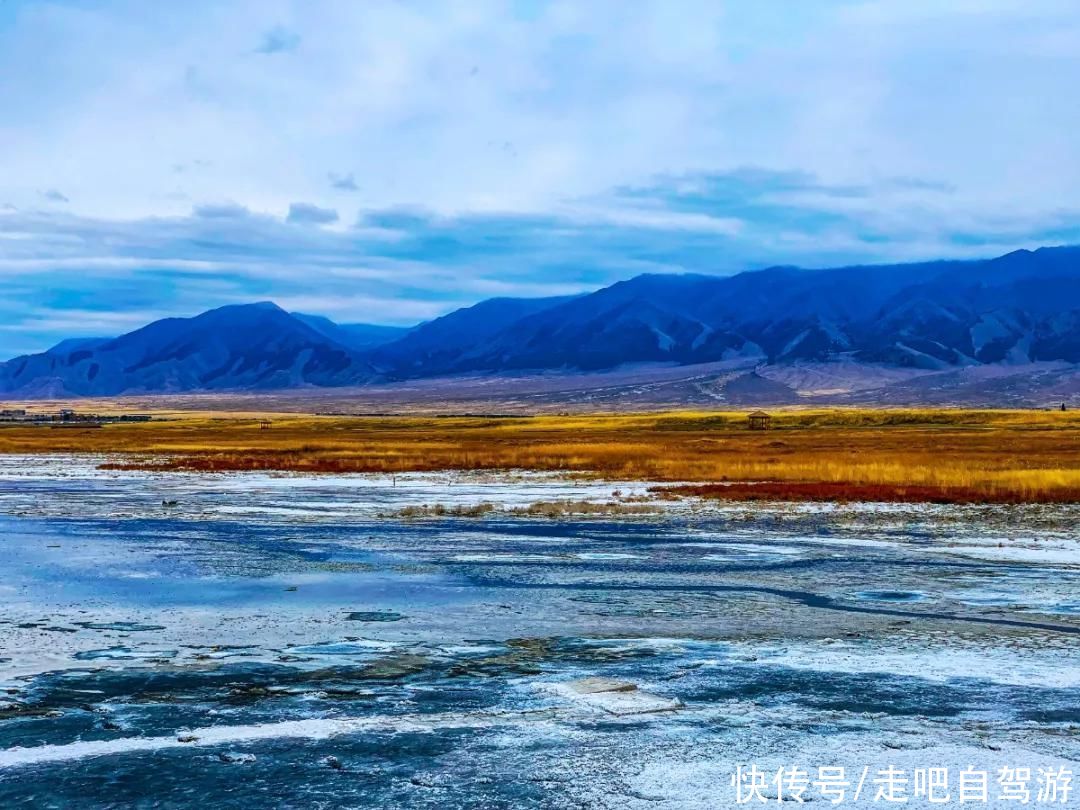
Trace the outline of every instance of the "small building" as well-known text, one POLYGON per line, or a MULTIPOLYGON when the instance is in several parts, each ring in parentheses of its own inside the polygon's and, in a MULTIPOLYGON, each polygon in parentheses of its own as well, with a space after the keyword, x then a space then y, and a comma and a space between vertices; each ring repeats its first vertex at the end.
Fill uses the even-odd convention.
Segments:
POLYGON ((260 423, 260 429, 265 430, 269 430, 272 426, 272 422, 268 420, 261 420, 260 423))
POLYGON ((748 418, 748 427, 752 430, 769 430, 771 422, 771 416, 763 411, 759 410, 751 413, 748 418))

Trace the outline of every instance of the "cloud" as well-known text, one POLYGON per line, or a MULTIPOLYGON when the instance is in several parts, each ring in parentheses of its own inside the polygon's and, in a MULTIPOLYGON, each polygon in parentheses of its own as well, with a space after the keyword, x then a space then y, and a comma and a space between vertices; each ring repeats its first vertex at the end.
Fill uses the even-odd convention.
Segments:
POLYGON ((949 190, 889 180, 859 188, 831 186, 812 176, 747 169, 725 174, 659 176, 650 183, 571 202, 548 214, 495 212, 448 215, 420 207, 368 208, 351 228, 296 227, 323 223, 333 211, 296 203, 301 222, 229 204, 198 207, 186 215, 122 220, 87 217, 65 211, 0 211, 0 276, 5 293, 0 303, 0 355, 48 347, 64 337, 98 334, 109 321, 134 327, 153 316, 188 315, 222 304, 268 299, 349 322, 382 322, 407 325, 495 295, 543 296, 582 292, 643 272, 731 272, 774 264, 825 266, 902 259, 990 256, 1015 248, 1080 241, 1080 211, 1061 211, 1052 218, 986 219, 948 211, 949 190))
POLYGON ((858 186, 886 174, 955 188, 955 207, 1017 207, 1044 214, 1054 200, 1080 204, 1080 161, 1070 148, 1080 112, 1060 103, 1080 67, 1080 9, 1046 0, 995 0, 973 16, 970 3, 850 1, 806 4, 780 23, 760 4, 738 10, 704 0, 642 0, 629 15, 619 3, 599 0, 572 11, 563 3, 426 4, 413 2, 301 4, 283 22, 280 6, 247 0, 224 4, 192 0, 165 21, 115 0, 92 4, 54 4, 47 14, 21 14, 0 30, 0 72, 11 78, 0 92, 5 115, 5 147, 0 164, 11 203, 29 205, 10 190, 36 189, 61 163, 80 210, 113 216, 172 215, 182 209, 161 194, 176 181, 171 166, 189 166, 194 154, 213 165, 181 177, 190 199, 233 199, 255 210, 285 210, 292 199, 328 206, 353 175, 327 177, 326 166, 348 166, 362 181, 365 206, 426 205, 446 215, 495 210, 543 213, 566 201, 647 183, 654 176, 733 171, 744 165, 812 174, 831 186, 858 186), (274 54, 307 43, 304 60, 251 59, 251 31, 264 32, 258 50, 274 54), (17 70, 35 53, 46 68, 17 70), (966 42, 959 70, 956 41, 966 42))
POLYGON ((46 199, 52 202, 66 203, 70 202, 69 198, 56 189, 49 189, 42 192, 42 196, 46 199))
POLYGON ((359 190, 352 173, 341 175, 330 173, 329 178, 331 187, 338 190, 354 192, 359 190))
POLYGON ((295 224, 310 225, 321 225, 328 224, 338 221, 339 217, 337 211, 333 209, 323 208, 308 203, 292 203, 288 209, 287 222, 295 224))
POLYGON ((544 211, 564 200, 644 183, 658 174, 729 171, 748 165, 814 174, 832 185, 858 185, 878 174, 914 177, 957 188, 957 205, 1020 203, 1035 210, 1057 196, 1072 204, 1080 194, 1080 168, 1069 147, 1080 113, 1059 103, 1079 66, 1080 11, 1058 3, 997 0, 973 16, 969 4, 886 4, 869 0, 811 3, 776 26, 774 16, 756 7, 738 10, 703 1, 640 1, 632 15, 603 0, 569 12, 563 3, 509 3, 467 7, 409 2, 302 4, 283 26, 280 7, 248 0, 225 5, 193 0, 164 22, 113 0, 88 5, 55 5, 48 14, 20 15, 0 32, 0 70, 5 76, 5 190, 37 183, 58 160, 78 180, 67 192, 85 210, 120 215, 177 213, 177 207, 157 198, 173 165, 187 164, 196 153, 214 167, 183 182, 192 199, 234 198, 255 210, 284 210, 291 199, 330 205, 326 166, 347 166, 362 178, 366 205, 424 204, 446 214, 488 210, 544 211), (252 30, 265 32, 259 50, 277 53, 298 42, 313 43, 302 60, 250 59, 252 30), (17 65, 36 52, 49 69, 19 72, 17 65), (141 170, 120 184, 114 181, 133 161, 141 170), (955 42, 965 41, 963 70, 957 70, 955 42))
MULTIPOLYGON (((55 4, 7 18, 0 29, 0 109, 5 110, 0 166, 6 208, 0 208, 0 324, 12 325, 37 308, 82 310, 89 297, 122 313, 191 312, 225 302, 308 295, 339 304, 341 318, 399 321, 473 302, 485 295, 588 289, 641 272, 729 272, 771 264, 825 265, 980 255, 1080 239, 1080 157, 1074 147, 1080 109, 1064 103, 1080 70, 1080 7, 1050 0, 968 2, 841 0, 805 3, 778 19, 772 4, 639 0, 630 14, 617 0, 582 3, 313 3, 296 5, 284 20, 281 5, 252 0, 180 3, 166 19, 119 0, 55 4), (67 205, 44 205, 42 191, 61 179, 67 205), (304 45, 304 59, 253 57, 285 53, 304 45)), ((61 338, 40 326, 21 332, 19 346, 61 338)))
POLYGON ((296 33, 279 26, 271 29, 264 33, 262 40, 259 46, 255 49, 256 53, 265 54, 272 54, 293 51, 299 47, 302 38, 296 33))
POLYGON ((232 219, 245 218, 251 215, 250 210, 244 206, 233 203, 222 203, 218 204, 206 204, 194 206, 193 215, 198 218, 205 219, 232 219))

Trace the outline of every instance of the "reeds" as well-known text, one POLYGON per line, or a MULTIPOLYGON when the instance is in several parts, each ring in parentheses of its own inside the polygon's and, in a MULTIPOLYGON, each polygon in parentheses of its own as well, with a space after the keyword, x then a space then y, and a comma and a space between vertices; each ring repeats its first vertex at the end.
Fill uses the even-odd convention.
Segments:
POLYGON ((259 430, 258 415, 185 415, 174 421, 110 425, 95 431, 51 431, 19 426, 0 429, 0 453, 83 452, 123 454, 114 465, 199 471, 278 470, 333 473, 456 470, 538 470, 614 478, 687 483, 739 483, 746 486, 725 489, 726 497, 742 497, 860 499, 874 494, 885 499, 1009 502, 1080 501, 1080 415, 1075 412, 938 409, 792 410, 773 412, 773 430, 747 431, 745 412, 673 412, 642 414, 545 416, 498 419, 486 417, 314 417, 274 414, 272 430, 259 430))

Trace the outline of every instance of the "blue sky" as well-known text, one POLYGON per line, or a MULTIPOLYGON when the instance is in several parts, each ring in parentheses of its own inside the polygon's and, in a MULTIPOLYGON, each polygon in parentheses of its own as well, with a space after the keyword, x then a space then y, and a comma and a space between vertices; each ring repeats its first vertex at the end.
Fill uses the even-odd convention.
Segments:
POLYGON ((644 272, 730 272, 771 264, 824 265, 992 255, 1020 247, 1080 242, 1080 106, 1073 101, 1080 76, 1080 5, 1040 0, 615 1, 257 0, 169 3, 120 0, 1 0, 0 19, 0 357, 42 349, 66 336, 118 334, 161 316, 194 314, 212 306, 263 299, 341 320, 407 324, 495 295, 555 295, 586 290, 644 272))

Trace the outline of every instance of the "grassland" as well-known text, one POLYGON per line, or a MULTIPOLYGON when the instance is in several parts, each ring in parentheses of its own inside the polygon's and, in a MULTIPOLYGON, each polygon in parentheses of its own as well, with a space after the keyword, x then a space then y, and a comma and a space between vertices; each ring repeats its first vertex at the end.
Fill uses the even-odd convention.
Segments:
POLYGON ((120 466, 193 471, 277 470, 333 473, 527 469, 683 484, 679 491, 730 499, 935 501, 942 502, 1080 502, 1080 412, 983 410, 793 409, 774 411, 771 431, 747 431, 745 412, 668 412, 647 414, 511 417, 327 417, 241 413, 170 413, 168 421, 109 425, 96 429, 7 426, 0 428, 0 453, 96 453, 116 455, 110 463, 120 466), (259 429, 263 417, 273 420, 271 429, 259 429))

